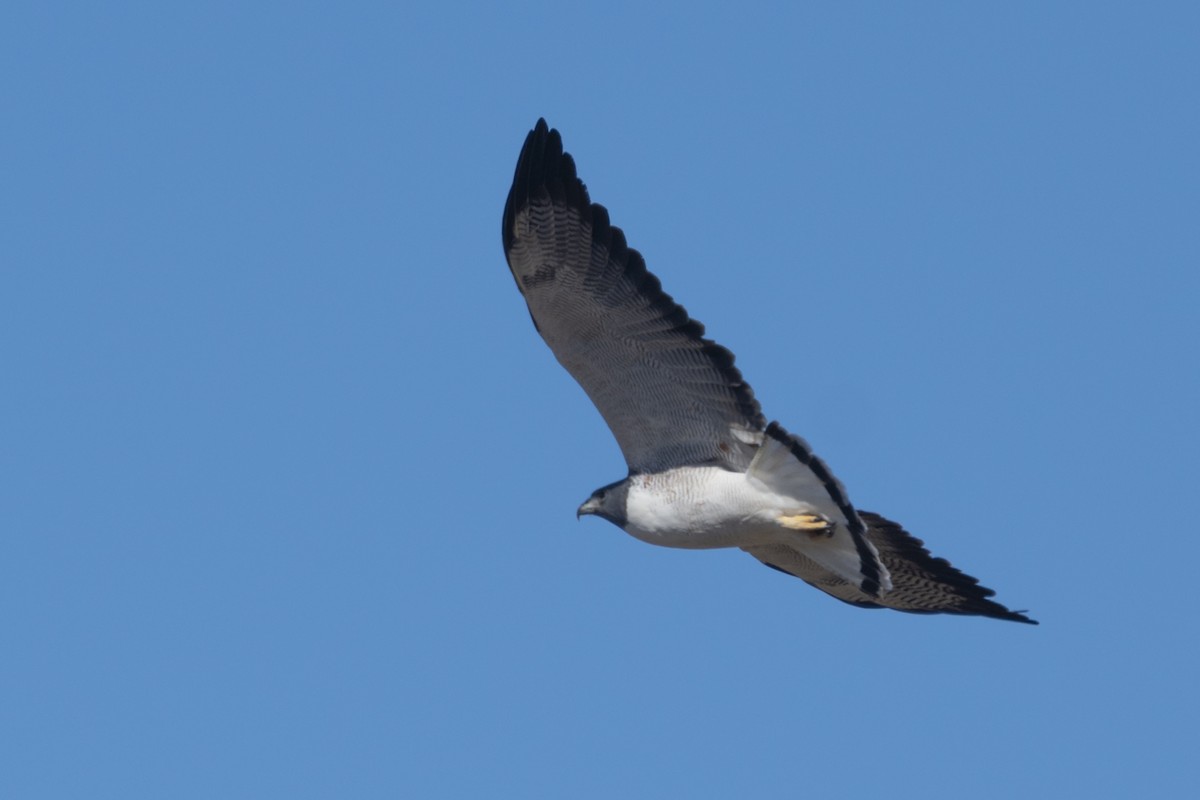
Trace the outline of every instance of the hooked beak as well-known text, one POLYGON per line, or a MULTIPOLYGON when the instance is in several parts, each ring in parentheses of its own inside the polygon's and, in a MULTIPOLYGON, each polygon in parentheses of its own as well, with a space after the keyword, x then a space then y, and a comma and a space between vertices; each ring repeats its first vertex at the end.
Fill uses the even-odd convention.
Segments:
POLYGON ((577 520, 586 515, 594 515, 599 507, 599 502, 595 497, 591 497, 580 506, 577 510, 577 520))

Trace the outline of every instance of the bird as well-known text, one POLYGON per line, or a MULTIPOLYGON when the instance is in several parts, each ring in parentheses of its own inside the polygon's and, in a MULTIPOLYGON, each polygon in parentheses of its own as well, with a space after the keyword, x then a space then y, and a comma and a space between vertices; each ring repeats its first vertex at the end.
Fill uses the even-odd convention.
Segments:
POLYGON ((688 549, 739 548, 767 566, 799 579, 852 606, 925 614, 974 615, 1037 625, 1036 621, 991 599, 995 592, 928 551, 923 542, 881 515, 856 509, 842 484, 805 440, 766 418, 728 350, 705 336, 705 328, 668 294, 603 206, 593 203, 558 132, 540 118, 522 146, 502 216, 502 243, 508 264, 537 330, 560 363, 583 388, 611 430, 628 466, 628 476, 598 489, 577 509, 577 517, 595 516, 612 523, 635 538, 654 545, 688 549))

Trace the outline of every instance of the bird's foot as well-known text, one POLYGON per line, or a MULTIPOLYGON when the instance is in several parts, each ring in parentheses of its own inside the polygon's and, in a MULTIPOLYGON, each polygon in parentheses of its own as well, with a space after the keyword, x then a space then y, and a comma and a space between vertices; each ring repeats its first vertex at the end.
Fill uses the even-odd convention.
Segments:
POLYGON ((814 536, 818 535, 833 536, 835 525, 822 515, 810 513, 802 513, 793 515, 782 515, 777 518, 778 524, 789 529, 806 532, 814 536))

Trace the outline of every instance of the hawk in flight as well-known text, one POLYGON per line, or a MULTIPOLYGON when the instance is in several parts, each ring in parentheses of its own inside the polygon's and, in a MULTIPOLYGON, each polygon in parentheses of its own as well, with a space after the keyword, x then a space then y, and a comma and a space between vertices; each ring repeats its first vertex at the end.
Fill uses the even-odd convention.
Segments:
POLYGON ((992 600, 994 592, 925 549, 923 542, 880 515, 855 509, 841 483, 804 440, 766 418, 728 350, 704 337, 704 328, 667 294, 602 206, 592 203, 558 132, 540 120, 524 141, 503 215, 502 236, 507 261, 539 332, 559 361, 589 395, 615 436, 629 468, 628 477, 596 490, 577 513, 602 517, 644 542, 676 548, 740 548, 768 566, 797 578, 851 605, 911 612, 977 615, 1035 624, 1031 619, 992 600))

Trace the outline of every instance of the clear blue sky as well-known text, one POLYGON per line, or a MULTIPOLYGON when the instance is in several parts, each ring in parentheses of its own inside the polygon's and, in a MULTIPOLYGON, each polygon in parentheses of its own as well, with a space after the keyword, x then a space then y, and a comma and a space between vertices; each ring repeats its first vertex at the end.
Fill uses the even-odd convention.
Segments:
POLYGON ((0 16, 0 795, 7 798, 648 797, 1146 797, 1195 784, 1197 495, 1200 389, 1200 15, 1194 4, 1025 3, 679 4, 648 12, 631 3, 391 4, 308 3, 63 4, 6 2, 0 16), (619 452, 597 413, 537 337, 500 251, 500 215, 522 138, 540 115, 561 130, 588 186, 675 297, 734 353, 769 415, 805 436, 842 479, 856 505, 892 517, 1043 625, 853 610, 738 553, 658 550, 574 509, 595 488, 625 475, 619 452))

